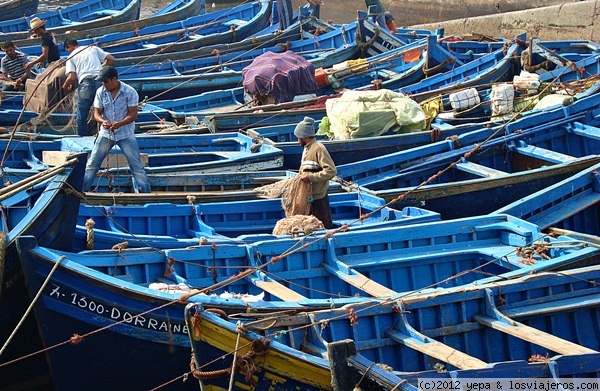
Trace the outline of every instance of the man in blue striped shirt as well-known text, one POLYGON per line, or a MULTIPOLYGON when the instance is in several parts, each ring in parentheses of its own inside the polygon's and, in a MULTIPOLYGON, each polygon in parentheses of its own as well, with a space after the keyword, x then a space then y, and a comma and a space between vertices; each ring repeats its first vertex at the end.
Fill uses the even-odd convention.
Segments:
POLYGON ((29 76, 29 70, 24 67, 28 61, 27 57, 24 53, 17 51, 13 41, 7 41, 2 44, 2 49, 6 54, 0 62, 0 80, 3 82, 2 91, 7 91, 24 90, 25 86, 25 82, 29 76))

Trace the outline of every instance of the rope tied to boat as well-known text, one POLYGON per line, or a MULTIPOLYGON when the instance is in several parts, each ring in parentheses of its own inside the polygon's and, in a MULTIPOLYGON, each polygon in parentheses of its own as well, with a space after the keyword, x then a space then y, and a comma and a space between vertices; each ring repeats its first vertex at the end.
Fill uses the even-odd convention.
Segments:
POLYGON ((85 223, 86 233, 86 249, 88 250, 92 250, 95 248, 94 239, 94 230, 95 222, 92 218, 88 218, 85 223))
POLYGON ((8 338, 3 346, 0 350, 0 358, 11 341, 19 330, 31 311, 49 282, 51 278, 63 260, 67 258, 64 254, 56 261, 48 275, 44 281, 22 317, 8 338))
POLYGON ((234 382, 237 357, 242 329, 241 331, 242 322, 238 320, 236 328, 237 333, 235 349, 234 348, 233 362, 232 364, 230 377, 228 390, 231 391, 233 390, 233 384, 234 382))
POLYGON ((275 46, 280 48, 280 52, 282 53, 286 52, 290 49, 291 45, 291 42, 288 41, 284 43, 277 43, 275 46))
POLYGON ((168 257, 169 260, 166 266, 165 267, 165 271, 163 275, 163 276, 168 278, 172 276, 173 272, 172 267, 175 263, 175 259, 172 257, 168 257))
POLYGON ((439 64, 429 68, 424 64, 422 68, 423 73, 427 76, 437 73, 443 68, 448 65, 456 61, 452 58, 446 58, 439 64))
POLYGON ((516 255, 523 257, 518 261, 526 265, 533 265, 537 263, 537 260, 533 258, 537 255, 537 256, 547 260, 552 258, 546 253, 552 246, 551 244, 541 243, 534 243, 530 246, 524 247, 516 247, 516 255))
MULTIPOLYGON (((253 375, 260 369, 255 360, 266 355, 270 344, 270 340, 262 338, 252 341, 249 351, 245 354, 238 357, 240 346, 241 335, 246 333, 245 329, 242 322, 238 321, 236 326, 237 336, 235 349, 233 353, 233 361, 231 367, 212 371, 202 371, 197 366, 193 356, 190 361, 190 368, 192 376, 198 380, 207 380, 214 379, 225 376, 230 376, 229 390, 232 390, 233 381, 236 370, 244 375, 245 381, 253 386, 256 386, 256 381, 253 375)), ((201 334, 201 324, 200 322, 202 318, 200 312, 196 312, 190 319, 192 330, 192 335, 195 340, 200 340, 201 334)), ((214 309, 206 309, 205 312, 213 312, 214 309)))
POLYGON ((187 201, 191 206, 192 210, 192 215, 197 215, 197 213, 194 205, 196 202, 196 196, 191 195, 187 195, 186 197, 187 201))
POLYGON ((230 31, 232 35, 232 39, 236 40, 237 38, 237 32, 236 30, 237 26, 235 25, 231 25, 230 27, 230 31))

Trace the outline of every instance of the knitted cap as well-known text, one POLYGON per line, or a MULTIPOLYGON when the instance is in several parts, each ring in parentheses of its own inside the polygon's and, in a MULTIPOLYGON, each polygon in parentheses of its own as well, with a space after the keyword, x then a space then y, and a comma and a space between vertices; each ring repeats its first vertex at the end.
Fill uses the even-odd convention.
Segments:
POLYGON ((294 135, 299 138, 303 138, 314 137, 315 135, 314 119, 310 117, 305 117, 302 121, 297 124, 294 130, 294 135))

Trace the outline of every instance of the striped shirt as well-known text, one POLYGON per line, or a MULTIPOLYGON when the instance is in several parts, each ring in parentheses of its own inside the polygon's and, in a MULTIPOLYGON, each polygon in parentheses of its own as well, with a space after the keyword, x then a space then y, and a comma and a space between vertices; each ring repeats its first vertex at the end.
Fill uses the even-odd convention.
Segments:
POLYGON ((0 64, 0 70, 3 74, 8 76, 9 79, 14 81, 24 75, 25 71, 24 67, 28 62, 27 56, 21 52, 17 51, 15 53, 15 58, 11 59, 6 55, 1 59, 0 64))
MULTIPOLYGON (((94 101, 94 107, 103 110, 103 117, 112 123, 122 120, 129 114, 129 107, 133 107, 138 106, 139 98, 137 91, 134 88, 120 81, 120 87, 118 92, 113 100, 111 92, 106 89, 104 85, 97 89, 94 101)), ((112 141, 116 141, 135 136, 135 123, 133 122, 122 126, 115 131, 108 129, 103 126, 100 127, 99 136, 107 138, 112 141)))

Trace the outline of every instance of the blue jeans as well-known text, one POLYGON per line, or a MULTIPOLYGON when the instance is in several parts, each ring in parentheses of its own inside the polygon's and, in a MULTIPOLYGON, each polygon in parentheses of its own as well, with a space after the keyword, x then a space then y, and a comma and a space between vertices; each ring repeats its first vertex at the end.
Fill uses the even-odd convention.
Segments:
POLYGON ((385 13, 382 12, 371 16, 372 22, 380 27, 380 29, 390 31, 388 30, 385 18, 385 13))
POLYGON ((76 124, 77 128, 77 134, 81 136, 86 136, 89 134, 88 127, 88 118, 91 107, 92 107, 96 91, 100 87, 101 83, 90 77, 83 79, 79 84, 78 89, 77 116, 76 124))
POLYGON ((88 191, 92 186, 103 161, 112 147, 116 144, 119 146, 128 163, 132 175, 134 179, 134 186, 137 193, 147 193, 151 192, 151 188, 145 170, 141 161, 139 149, 136 139, 132 136, 118 141, 112 141, 105 137, 97 137, 95 141, 91 154, 86 167, 83 186, 83 191, 88 191))

